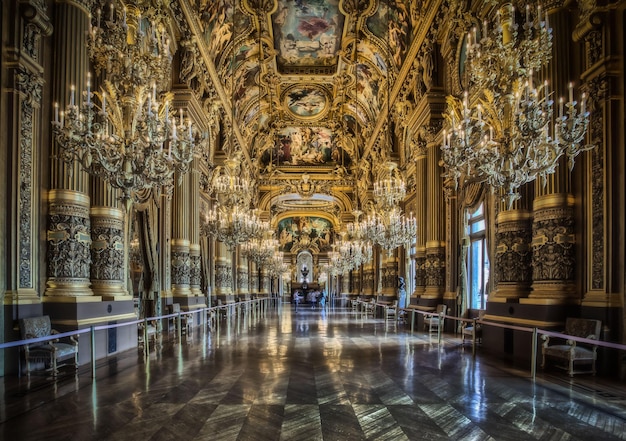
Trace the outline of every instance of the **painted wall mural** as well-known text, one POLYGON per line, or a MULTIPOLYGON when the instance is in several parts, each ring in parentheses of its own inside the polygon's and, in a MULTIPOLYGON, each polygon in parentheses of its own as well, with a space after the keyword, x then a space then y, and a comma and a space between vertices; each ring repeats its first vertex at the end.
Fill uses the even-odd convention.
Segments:
POLYGON ((286 252, 291 252, 294 250, 310 250, 316 252, 322 252, 330 250, 332 241, 333 229, 332 223, 326 219, 318 217, 313 217, 303 216, 301 217, 291 217, 283 219, 279 222, 277 228, 280 250, 286 252))
POLYGON ((282 66, 315 66, 336 64, 337 58, 337 52, 341 45, 341 39, 344 17, 339 11, 338 0, 279 0, 277 10, 272 17, 275 47, 278 53, 278 64, 282 66))
POLYGON ((273 150, 265 152, 262 162, 266 165, 271 162, 275 165, 283 166, 294 165, 326 165, 341 164, 347 167, 350 162, 350 158, 342 149, 337 146, 336 138, 331 129, 323 127, 286 127, 278 132, 275 137, 273 150))

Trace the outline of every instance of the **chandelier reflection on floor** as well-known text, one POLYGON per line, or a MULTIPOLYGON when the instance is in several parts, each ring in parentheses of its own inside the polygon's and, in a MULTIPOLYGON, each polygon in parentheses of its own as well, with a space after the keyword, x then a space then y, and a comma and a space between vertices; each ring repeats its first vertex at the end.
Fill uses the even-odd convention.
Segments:
POLYGON ((515 21, 515 10, 509 3, 498 11, 496 28, 490 31, 485 21, 479 36, 476 28, 467 35, 467 70, 470 88, 463 98, 449 97, 442 149, 446 177, 457 185, 462 180, 485 182, 495 189, 502 189, 509 208, 519 197, 519 187, 538 178, 546 179, 547 175, 554 173, 560 157, 566 154, 571 169, 578 154, 593 147, 588 145, 581 146, 589 121, 589 115, 586 111, 584 93, 579 107, 573 97, 573 85, 569 84, 569 101, 565 104, 561 98, 558 116, 553 115, 553 103, 547 80, 542 84, 536 84, 535 74, 546 67, 551 57, 552 37, 547 15, 543 13, 540 6, 534 11, 527 4, 521 34, 515 21))
POLYGON ((172 56, 169 50, 169 38, 166 26, 166 16, 160 9, 152 7, 141 12, 137 7, 127 7, 118 2, 111 2, 109 12, 97 10, 88 37, 90 55, 97 72, 105 75, 100 91, 92 91, 89 73, 83 100, 77 100, 75 86, 71 87, 69 105, 62 112, 55 103, 53 127, 55 138, 62 148, 59 155, 67 164, 77 160, 84 170, 109 182, 111 186, 121 190, 121 199, 128 201, 137 190, 171 185, 175 171, 181 175, 187 172, 194 157, 194 135, 190 119, 185 121, 182 108, 176 116, 170 109, 171 95, 165 92, 171 75, 172 56))

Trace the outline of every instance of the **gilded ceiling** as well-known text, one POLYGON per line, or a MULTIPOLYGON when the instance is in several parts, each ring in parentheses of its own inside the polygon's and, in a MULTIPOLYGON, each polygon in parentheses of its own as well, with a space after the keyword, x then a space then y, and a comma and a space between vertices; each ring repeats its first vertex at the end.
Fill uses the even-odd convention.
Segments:
POLYGON ((209 161, 215 166, 226 158, 240 155, 243 159, 241 172, 249 174, 258 184, 257 204, 262 210, 283 216, 324 215, 337 225, 365 200, 378 163, 388 160, 400 161, 404 152, 389 138, 392 131, 401 132, 398 121, 388 116, 387 108, 395 108, 407 70, 415 57, 410 50, 424 15, 422 2, 403 0, 188 0, 179 11, 187 18, 189 35, 180 41, 184 47, 180 78, 202 90, 204 108, 213 114, 210 125, 212 148, 209 161))

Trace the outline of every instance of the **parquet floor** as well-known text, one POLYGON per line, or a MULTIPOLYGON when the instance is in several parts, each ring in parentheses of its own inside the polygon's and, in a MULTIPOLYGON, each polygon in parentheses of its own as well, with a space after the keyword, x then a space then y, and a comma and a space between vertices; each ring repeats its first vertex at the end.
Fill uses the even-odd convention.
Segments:
POLYGON ((172 337, 145 359, 141 350, 119 355, 98 368, 97 379, 92 382, 88 368, 78 376, 66 375, 55 383, 36 378, 28 385, 21 380, 5 378, 1 387, 0 420, 0 440, 342 440, 626 440, 626 391, 621 384, 610 384, 598 379, 577 377, 573 381, 562 374, 540 374, 536 382, 531 381, 528 373, 503 366, 499 361, 481 354, 474 358, 469 347, 462 347, 458 338, 448 335, 441 344, 422 333, 411 334, 406 327, 362 316, 344 308, 321 310, 302 307, 296 313, 290 304, 270 310, 265 318, 225 323, 209 333, 197 328, 179 343, 172 337))

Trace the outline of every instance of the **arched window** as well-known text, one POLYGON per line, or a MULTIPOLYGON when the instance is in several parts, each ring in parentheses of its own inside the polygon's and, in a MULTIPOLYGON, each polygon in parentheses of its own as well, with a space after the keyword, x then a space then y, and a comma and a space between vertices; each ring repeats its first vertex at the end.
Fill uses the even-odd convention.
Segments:
POLYGON ((489 275, 489 263, 487 251, 487 247, 484 210, 483 203, 473 212, 468 214, 468 218, 466 236, 469 237, 469 248, 467 256, 468 279, 467 302, 468 308, 473 309, 485 309, 488 294, 487 290, 487 286, 489 275))

